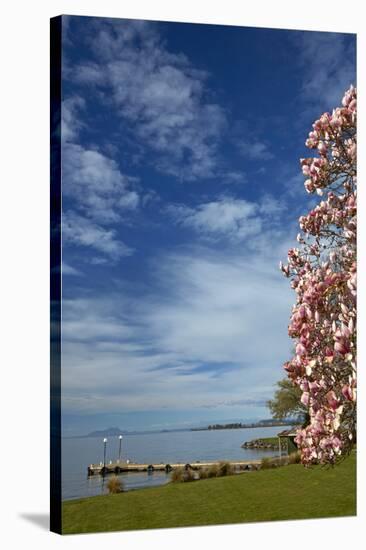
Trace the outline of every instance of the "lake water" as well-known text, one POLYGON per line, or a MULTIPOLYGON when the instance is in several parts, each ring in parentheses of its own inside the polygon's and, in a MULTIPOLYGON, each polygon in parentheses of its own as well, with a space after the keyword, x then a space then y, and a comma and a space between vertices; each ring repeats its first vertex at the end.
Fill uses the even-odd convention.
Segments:
MULTIPOLYGON (((171 432, 148 434, 123 435, 121 461, 128 459, 132 462, 143 463, 180 463, 184 464, 197 461, 240 460, 246 460, 257 459, 275 454, 275 451, 241 449, 242 442, 264 437, 270 437, 289 427, 275 427, 222 430, 171 432)), ((103 462, 103 438, 63 438, 62 443, 62 500, 98 495, 106 492, 106 486, 108 475, 105 480, 100 475, 87 478, 87 468, 89 464, 103 462)), ((146 473, 131 473, 120 474, 125 490, 135 489, 167 483, 171 476, 162 472, 146 473)), ((106 462, 114 461, 118 458, 119 446, 118 436, 110 436, 107 443, 106 462)))

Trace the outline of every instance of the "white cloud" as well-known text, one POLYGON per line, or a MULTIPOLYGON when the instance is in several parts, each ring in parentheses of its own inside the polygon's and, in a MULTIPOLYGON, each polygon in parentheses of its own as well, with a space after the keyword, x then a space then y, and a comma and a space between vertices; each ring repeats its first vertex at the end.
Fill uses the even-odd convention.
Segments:
POLYGON ((62 233, 63 243, 67 243, 91 248, 105 255, 112 261, 116 261, 122 257, 131 255, 134 250, 120 241, 114 229, 107 229, 100 225, 70 210, 62 213, 62 233))
POLYGON ((287 281, 282 278, 277 267, 278 261, 287 247, 286 243, 274 240, 267 243, 266 250, 255 253, 243 250, 243 254, 214 253, 207 248, 193 249, 157 257, 149 268, 151 275, 150 291, 139 297, 125 292, 113 292, 98 299, 85 299, 65 302, 63 312, 63 392, 65 409, 81 412, 112 412, 157 410, 165 408, 180 409, 202 407, 236 406, 245 398, 247 405, 270 397, 273 391, 273 383, 282 376, 281 365, 288 357, 291 345, 287 335, 287 324, 293 297, 287 281))
POLYGON ((62 102, 61 111, 62 114, 61 123, 62 124, 61 131, 62 142, 64 143, 69 142, 75 140, 78 136, 81 129, 85 126, 78 115, 79 115, 79 111, 85 107, 85 101, 82 97, 78 96, 73 96, 66 99, 62 102))
POLYGON ((64 206, 63 227, 63 236, 64 242, 80 246, 92 248, 105 256, 90 259, 91 263, 101 263, 110 260, 115 261, 122 257, 133 253, 133 249, 129 247, 119 240, 116 230, 110 228, 111 225, 125 221, 128 213, 137 209, 140 201, 139 193, 130 187, 137 184, 138 179, 122 174, 116 161, 96 149, 88 148, 79 144, 80 132, 87 127, 80 114, 85 108, 85 101, 78 96, 73 96, 64 100, 62 104, 62 192, 64 197, 72 200, 72 206, 64 206))
POLYGON ((202 204, 194 208, 183 206, 172 206, 168 208, 168 212, 173 216, 176 221, 187 227, 193 228, 196 232, 205 236, 224 236, 231 239, 239 240, 260 231, 261 225, 259 218, 255 217, 257 210, 257 205, 242 199, 234 199, 225 197, 218 200, 202 204))
POLYGON ((275 219, 282 215, 286 208, 285 203, 283 199, 277 199, 273 197, 273 196, 269 194, 265 194, 261 199, 259 205, 259 212, 263 215, 269 218, 275 219))
POLYGON ((84 275, 79 270, 75 268, 70 265, 63 262, 62 265, 62 274, 64 275, 68 275, 79 276, 84 275))
POLYGON ((156 166, 159 170, 183 179, 190 180, 214 175, 217 165, 217 146, 226 121, 225 113, 220 106, 209 99, 205 82, 208 77, 207 72, 195 70, 184 55, 170 53, 160 39, 153 25, 148 23, 141 25, 134 21, 102 23, 93 29, 90 41, 95 53, 97 62, 85 63, 74 70, 73 79, 81 84, 97 86, 102 100, 106 98, 106 90, 110 94, 119 115, 131 125, 138 138, 157 153, 156 166))
POLYGON ((62 331, 63 337, 69 342, 87 342, 102 341, 105 345, 114 345, 115 341, 121 342, 129 338, 133 335, 133 328, 125 324, 119 311, 113 311, 113 307, 110 301, 94 299, 90 301, 84 298, 79 298, 75 299, 64 299, 62 305, 65 323, 62 331))
POLYGON ((119 169, 116 161, 95 150, 91 150, 73 143, 68 143, 63 146, 63 192, 77 201, 77 206, 90 217, 99 222, 112 223, 120 221, 125 210, 133 210, 137 208, 139 203, 139 196, 137 192, 128 188, 129 184, 135 180, 123 175, 119 169))
POLYGON ((244 172, 234 171, 228 171, 227 173, 223 173, 221 177, 221 178, 224 183, 243 184, 247 182, 247 177, 245 173, 244 172))
MULTIPOLYGON (((155 331, 155 336, 165 349, 173 350, 190 359, 223 362, 238 362, 249 365, 262 363, 263 367, 275 360, 276 354, 281 355, 286 347, 286 326, 275 326, 278 313, 289 312, 289 294, 286 283, 278 275, 276 253, 267 253, 267 259, 260 255, 250 254, 234 257, 225 254, 219 255, 206 255, 202 249, 198 255, 173 255, 166 259, 166 266, 160 273, 161 279, 171 290, 171 294, 160 307, 150 307, 149 322, 155 331), (259 349, 264 340, 266 341, 265 349, 259 349), (276 341, 280 334, 281 347, 276 341)), ((280 251, 271 243, 274 250, 280 251)))
POLYGON ((200 204, 195 207, 188 207, 184 205, 170 205, 166 210, 175 222, 185 227, 192 228, 200 237, 213 239, 224 238, 235 243, 251 238, 253 248, 263 238, 263 232, 267 233, 269 229, 273 231, 284 208, 283 203, 272 196, 267 194, 257 203, 225 196, 213 201, 200 204))
POLYGON ((237 143, 237 147, 238 147, 241 154, 245 157, 251 160, 267 161, 275 157, 274 156, 273 153, 270 152, 267 145, 263 142, 256 140, 251 141, 241 141, 237 143))
POLYGON ((347 35, 338 33, 320 32, 297 33, 294 44, 298 49, 303 72, 302 96, 309 102, 324 111, 339 106, 344 93, 351 84, 355 84, 355 47, 347 42, 347 35))

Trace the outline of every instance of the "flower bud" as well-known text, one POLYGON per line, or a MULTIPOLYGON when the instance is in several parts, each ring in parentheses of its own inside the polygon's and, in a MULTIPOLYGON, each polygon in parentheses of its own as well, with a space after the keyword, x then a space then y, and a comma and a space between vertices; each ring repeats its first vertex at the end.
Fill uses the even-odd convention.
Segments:
POLYGON ((320 154, 326 154, 327 150, 327 147, 324 142, 321 141, 319 142, 317 147, 320 154))
POLYGON ((301 397, 301 401, 304 406, 307 407, 308 407, 309 403, 309 397, 310 397, 308 392, 304 392, 301 397))
POLYGON ((354 321, 352 317, 351 317, 348 323, 348 328, 351 334, 352 333, 354 332, 354 321))

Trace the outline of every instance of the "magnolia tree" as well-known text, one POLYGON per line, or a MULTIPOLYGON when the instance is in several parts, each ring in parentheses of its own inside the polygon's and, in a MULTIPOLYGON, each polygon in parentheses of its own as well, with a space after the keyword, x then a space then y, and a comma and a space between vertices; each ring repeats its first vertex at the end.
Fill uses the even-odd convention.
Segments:
POLYGON ((334 463, 349 452, 355 442, 356 428, 356 194, 356 119, 357 113, 356 90, 352 85, 343 97, 342 106, 329 113, 325 113, 315 122, 305 145, 316 153, 315 157, 301 159, 302 172, 306 177, 305 188, 308 193, 317 193, 321 198, 319 204, 306 215, 299 218, 300 232, 297 237, 299 247, 288 250, 288 264, 279 266, 285 276, 291 278, 291 285, 297 295, 289 326, 289 334, 296 342, 294 357, 283 365, 290 379, 302 390, 301 401, 308 408, 310 420, 306 428, 298 431, 296 441, 301 451, 302 461, 305 465, 320 463, 334 463))

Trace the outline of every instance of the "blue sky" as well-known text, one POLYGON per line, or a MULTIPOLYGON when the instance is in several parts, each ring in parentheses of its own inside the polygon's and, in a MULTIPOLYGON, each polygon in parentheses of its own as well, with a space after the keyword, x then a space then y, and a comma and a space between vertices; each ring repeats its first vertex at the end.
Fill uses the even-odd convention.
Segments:
POLYGON ((64 436, 116 425, 126 430, 193 426, 215 421, 260 419, 270 416, 265 404, 273 394, 275 382, 284 376, 282 365, 289 357, 292 345, 286 331, 294 296, 277 267, 295 241, 298 217, 316 200, 305 193, 298 158, 309 155, 303 145, 314 118, 338 105, 345 89, 355 81, 355 35, 330 33, 63 16, 62 190, 63 202, 62 235, 63 243, 62 408, 64 436))

